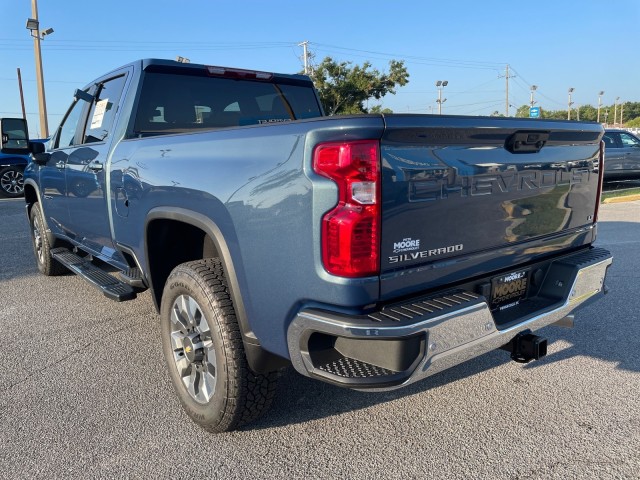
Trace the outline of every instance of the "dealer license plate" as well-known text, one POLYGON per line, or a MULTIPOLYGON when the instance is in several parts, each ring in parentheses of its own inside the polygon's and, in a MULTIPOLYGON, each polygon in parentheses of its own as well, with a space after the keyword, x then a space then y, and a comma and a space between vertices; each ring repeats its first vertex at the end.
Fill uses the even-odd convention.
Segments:
POLYGON ((500 307, 501 310, 518 305, 522 299, 526 297, 530 280, 530 269, 524 269, 493 278, 491 282, 492 283, 490 304, 492 309, 500 307))

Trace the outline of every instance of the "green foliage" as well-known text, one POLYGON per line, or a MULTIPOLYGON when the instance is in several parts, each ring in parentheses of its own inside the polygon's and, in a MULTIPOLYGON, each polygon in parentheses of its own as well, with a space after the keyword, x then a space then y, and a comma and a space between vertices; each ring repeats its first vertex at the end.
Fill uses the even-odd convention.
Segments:
POLYGON ((637 117, 625 123, 626 126, 629 127, 636 128, 640 128, 640 116, 637 117))
POLYGON ((369 98, 381 99, 387 94, 394 94, 397 86, 407 85, 409 76, 403 61, 390 60, 388 73, 383 73, 372 67, 371 62, 366 62, 361 65, 352 66, 352 62, 338 62, 327 56, 321 63, 314 68, 311 77, 319 93, 326 114, 330 115, 339 114, 354 114, 367 113, 366 102, 369 98))
POLYGON ((392 110, 388 108, 383 108, 382 105, 376 105, 370 108, 368 113, 375 114, 388 114, 393 113, 393 110, 392 110))

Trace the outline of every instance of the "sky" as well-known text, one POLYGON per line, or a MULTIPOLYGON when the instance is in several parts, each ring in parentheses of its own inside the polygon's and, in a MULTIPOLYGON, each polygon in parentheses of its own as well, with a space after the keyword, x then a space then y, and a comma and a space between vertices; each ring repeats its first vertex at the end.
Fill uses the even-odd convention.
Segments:
MULTIPOLYGON (((574 88, 572 99, 575 105, 597 105, 599 92, 603 90, 602 105, 640 100, 640 0, 539 0, 535 2, 517 0, 407 0, 324 0, 320 2, 283 1, 157 0, 109 0, 105 2, 38 0, 38 13, 41 30, 51 27, 55 30, 41 42, 50 132, 56 128, 71 102, 73 91, 112 69, 141 58, 189 58, 190 62, 294 74, 303 69, 301 41, 308 41, 313 60, 318 63, 326 56, 360 65, 367 60, 383 72, 391 59, 404 60, 410 75, 408 84, 380 100, 369 101, 369 106, 381 104, 397 113, 437 113, 437 80, 449 81, 443 92, 442 114, 456 115, 488 115, 506 110, 506 64, 510 65, 509 94, 510 113, 530 101, 530 85, 538 85, 535 95, 536 106, 551 110, 567 110, 568 88, 574 88)), ((39 125, 33 41, 25 25, 31 14, 31 0, 0 0, 0 117, 22 116, 16 70, 20 67, 31 136, 38 137, 39 125)))

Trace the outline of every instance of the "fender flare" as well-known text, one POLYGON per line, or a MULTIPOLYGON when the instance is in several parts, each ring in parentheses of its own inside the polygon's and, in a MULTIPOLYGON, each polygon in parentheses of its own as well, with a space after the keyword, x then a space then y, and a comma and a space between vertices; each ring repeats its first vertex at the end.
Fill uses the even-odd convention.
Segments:
MULTIPOLYGON (((156 220, 171 220, 183 222, 198 228, 205 232, 212 240, 223 264, 242 337, 249 366, 257 373, 264 373, 281 368, 289 364, 288 360, 266 351, 261 346, 259 341, 250 327, 241 291, 242 291, 238 277, 236 267, 226 240, 221 230, 215 222, 203 214, 190 210, 178 207, 157 207, 150 210, 145 221, 144 231, 145 261, 148 269, 150 264, 149 259, 149 251, 146 247, 148 227, 150 223, 156 220)), ((148 274, 149 286, 154 291, 152 276, 148 274)), ((153 294, 154 304, 157 298, 153 294)), ((160 305, 156 304, 157 310, 160 305)))
MULTIPOLYGON (((145 260, 148 269, 150 265, 149 250, 145 247, 148 243, 148 228, 150 223, 156 220, 173 220, 188 224, 198 228, 203 231, 212 239, 219 254, 224 267, 232 297, 243 332, 244 331, 251 332, 248 325, 246 313, 240 292, 241 289, 238 280, 236 270, 229 248, 220 228, 208 217, 200 213, 190 210, 178 207, 155 207, 149 211, 145 221, 144 230, 145 260)), ((151 275, 147 276, 150 283, 150 288, 154 288, 151 275)), ((159 309, 159 304, 155 306, 159 309)))

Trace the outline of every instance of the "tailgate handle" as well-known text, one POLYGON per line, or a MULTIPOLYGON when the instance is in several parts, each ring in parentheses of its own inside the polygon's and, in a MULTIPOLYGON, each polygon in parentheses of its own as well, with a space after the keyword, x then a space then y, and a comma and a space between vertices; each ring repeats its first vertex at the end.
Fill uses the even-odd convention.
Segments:
POLYGON ((516 154, 523 153, 538 153, 544 146, 549 138, 549 131, 518 131, 506 138, 505 147, 509 152, 516 154))

